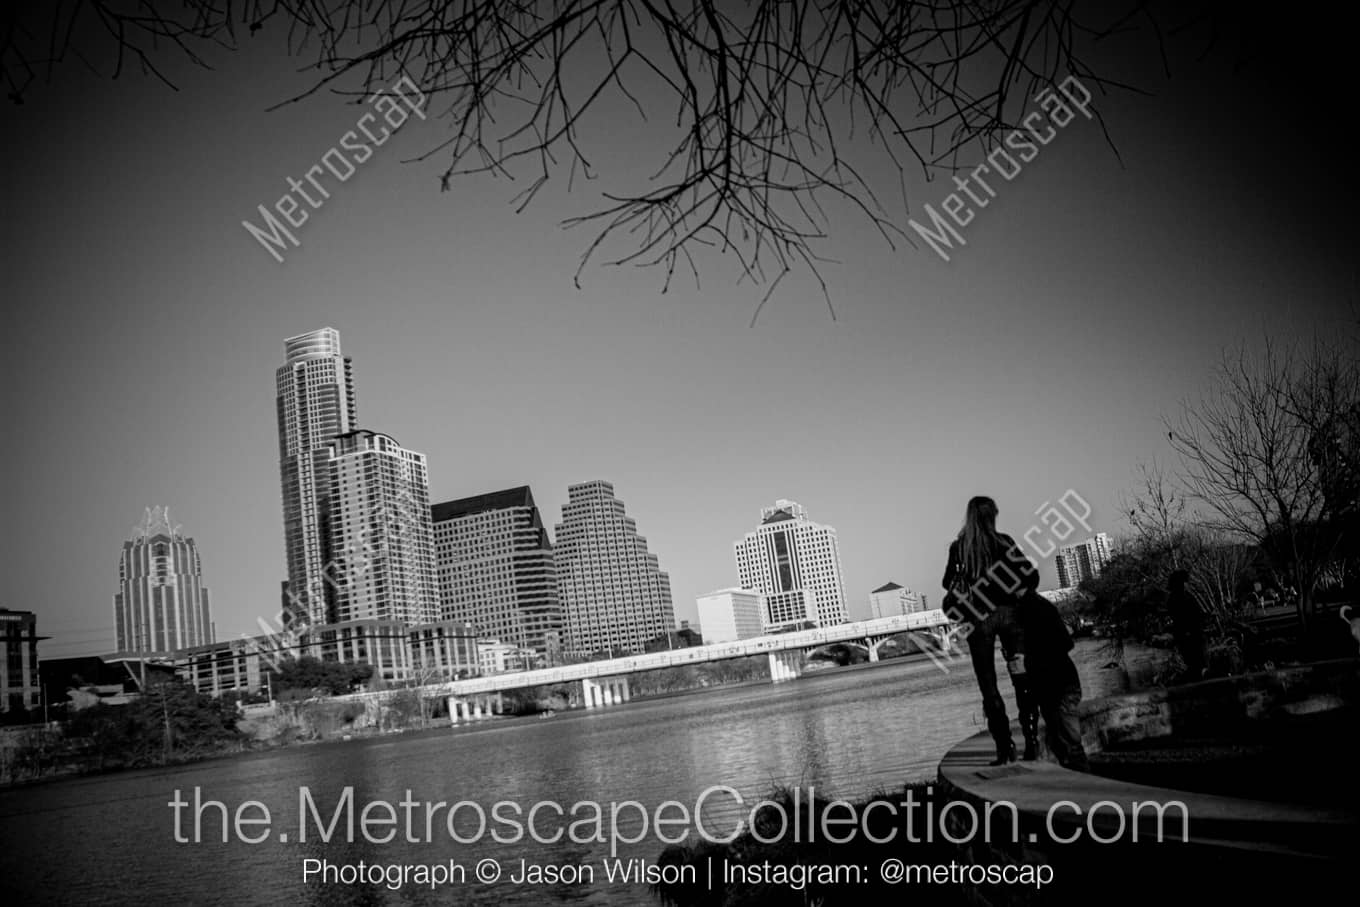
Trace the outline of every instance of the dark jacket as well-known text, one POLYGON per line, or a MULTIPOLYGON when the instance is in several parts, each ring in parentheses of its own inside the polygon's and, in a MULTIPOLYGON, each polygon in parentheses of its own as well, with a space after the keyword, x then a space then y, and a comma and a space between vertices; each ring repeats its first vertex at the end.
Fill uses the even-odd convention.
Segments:
POLYGON ((1172 589, 1168 597, 1166 609, 1173 622, 1173 630, 1178 636, 1195 636, 1202 633, 1204 617, 1199 605, 1186 589, 1172 589))
POLYGON ((1028 642, 1026 659, 1028 667, 1038 670, 1049 664, 1056 664, 1068 656, 1074 646, 1069 630, 1055 606, 1040 594, 1033 592, 1026 596, 1020 606, 1020 622, 1028 642))
POLYGON ((997 607, 1016 607, 1023 598, 1037 590, 1039 579, 1038 570, 1010 536, 998 533, 1002 545, 995 553, 992 569, 980 577, 969 576, 959 553, 960 544, 958 539, 951 543, 948 562, 942 583, 947 591, 945 610, 955 607, 962 611, 962 618, 976 623, 997 607), (970 593, 967 597, 971 604, 960 604, 955 596, 955 585, 961 585, 970 593))
POLYGON ((1031 680, 1044 688, 1070 686, 1079 683, 1077 670, 1069 655, 1074 646, 1069 630, 1055 606, 1036 591, 1024 596, 1019 608, 1019 621, 1026 643, 1025 663, 1031 680))

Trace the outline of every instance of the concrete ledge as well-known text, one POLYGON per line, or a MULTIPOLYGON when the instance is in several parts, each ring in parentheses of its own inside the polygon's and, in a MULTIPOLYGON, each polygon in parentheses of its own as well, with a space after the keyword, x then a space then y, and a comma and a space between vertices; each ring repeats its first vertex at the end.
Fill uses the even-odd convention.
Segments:
MULTIPOLYGON (((1068 770, 1050 762, 1022 762, 992 768, 995 747, 988 733, 978 734, 953 747, 939 764, 939 784, 946 793, 973 805, 977 817, 992 816, 991 828, 954 828, 953 835, 966 839, 961 858, 978 864, 1041 863, 1054 866, 1056 884, 1042 893, 1015 889, 971 890, 971 900, 983 905, 1068 903, 1084 897, 1106 903, 1143 903, 1179 891, 1168 879, 1185 872, 1213 884, 1189 889, 1248 898, 1257 904, 1266 893, 1308 890, 1325 878, 1342 878, 1360 843, 1360 814, 1351 807, 1332 807, 1239 798, 1134 783, 1068 770)), ((1186 733, 1233 735, 1272 718, 1314 714, 1360 701, 1360 660, 1348 659, 1090 701, 1083 704, 1083 735, 1093 756, 1110 746, 1186 733)), ((1326 783, 1326 778, 1305 775, 1297 778, 1262 777, 1261 784, 1326 783)), ((1334 745, 1347 748, 1351 741, 1338 739, 1334 745)))

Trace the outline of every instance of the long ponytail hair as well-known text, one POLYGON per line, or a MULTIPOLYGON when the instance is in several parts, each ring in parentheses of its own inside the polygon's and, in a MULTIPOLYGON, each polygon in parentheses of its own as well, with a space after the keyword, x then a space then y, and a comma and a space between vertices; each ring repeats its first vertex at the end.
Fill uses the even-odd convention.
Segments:
POLYGON ((981 578, 1004 553, 1007 546, 996 531, 997 505, 991 497, 978 496, 970 499, 967 505, 964 524, 958 536, 958 550, 962 571, 970 584, 981 578))

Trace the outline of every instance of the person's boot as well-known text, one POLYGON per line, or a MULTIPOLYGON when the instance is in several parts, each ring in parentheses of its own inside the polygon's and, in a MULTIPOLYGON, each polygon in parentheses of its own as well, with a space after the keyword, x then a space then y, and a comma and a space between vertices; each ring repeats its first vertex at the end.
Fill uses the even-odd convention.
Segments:
POLYGON ((1004 737, 999 734, 994 734, 997 752, 996 757, 989 765, 996 766, 1016 762, 1016 748, 1008 730, 1004 737))

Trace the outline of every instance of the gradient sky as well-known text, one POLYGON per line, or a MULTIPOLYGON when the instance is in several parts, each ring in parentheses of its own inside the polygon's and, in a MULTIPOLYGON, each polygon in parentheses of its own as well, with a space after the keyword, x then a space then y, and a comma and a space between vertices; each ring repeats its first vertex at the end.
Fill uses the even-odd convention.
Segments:
MULTIPOLYGON (((276 613, 284 567, 273 381, 284 337, 330 324, 355 362, 360 422, 428 455, 434 502, 529 483, 550 526, 559 521, 568 483, 609 479, 670 577, 678 618, 694 618, 694 596, 737 582, 731 543, 757 525, 761 506, 789 497, 838 530, 851 616, 866 616, 868 591, 892 579, 939 598, 944 553, 970 494, 996 496, 1003 529, 1019 536, 1042 504, 1073 488, 1094 506, 1096 529, 1122 532, 1119 503, 1139 461, 1168 454, 1161 417, 1204 388, 1223 346, 1331 333, 1354 319, 1355 281, 1350 149, 1324 115, 1344 84, 1316 45, 1235 72, 1228 56, 1178 60, 1170 80, 1135 65, 1156 96, 1117 95, 1099 101, 1123 165, 1089 121, 1071 123, 964 232, 968 244, 947 264, 926 247, 893 249, 848 213, 836 213, 825 272, 838 316, 833 322, 812 280, 788 280, 748 328, 762 290, 737 282, 729 264, 710 258, 700 292, 683 280, 662 296, 659 272, 590 267, 578 291, 570 279, 590 236, 558 225, 598 201, 600 186, 556 187, 522 215, 509 202, 521 186, 488 177, 437 190, 443 160, 410 161, 445 136, 445 123, 411 121, 298 231, 302 244, 279 265, 240 227, 352 128, 361 111, 331 96, 265 112, 308 83, 265 35, 244 53, 214 55, 215 71, 172 66, 179 91, 134 73, 116 80, 70 65, 0 114, 6 358, 4 463, 10 484, 1 606, 37 611, 48 657, 111 651, 119 547, 148 506, 165 505, 199 545, 219 639, 249 631, 276 613)), ((648 126, 602 118, 588 140, 605 168, 638 158, 648 126)), ((939 205, 951 187, 910 174, 910 203, 939 205)))

